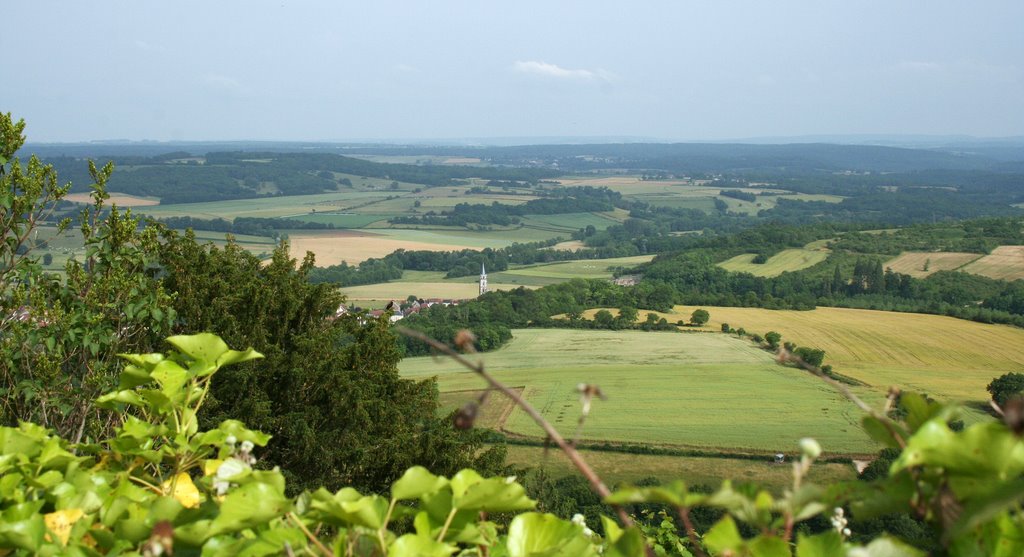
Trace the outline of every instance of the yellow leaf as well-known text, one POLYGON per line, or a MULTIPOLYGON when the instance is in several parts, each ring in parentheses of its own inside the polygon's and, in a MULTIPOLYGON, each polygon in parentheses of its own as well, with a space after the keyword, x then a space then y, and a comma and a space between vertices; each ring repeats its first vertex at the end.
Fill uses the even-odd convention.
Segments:
POLYGON ((203 462, 203 466, 204 476, 210 476, 216 474, 219 467, 223 462, 223 460, 217 459, 208 459, 203 462))
POLYGON ((174 479, 166 481, 161 486, 165 495, 170 495, 186 508, 193 508, 199 505, 200 501, 200 495, 198 490, 187 473, 179 473, 174 479), (173 482, 173 493, 171 487, 173 482))
POLYGON ((69 539, 73 525, 84 515, 83 510, 76 508, 57 511, 44 515, 44 522, 49 531, 56 535, 61 542, 62 545, 66 545, 69 539))

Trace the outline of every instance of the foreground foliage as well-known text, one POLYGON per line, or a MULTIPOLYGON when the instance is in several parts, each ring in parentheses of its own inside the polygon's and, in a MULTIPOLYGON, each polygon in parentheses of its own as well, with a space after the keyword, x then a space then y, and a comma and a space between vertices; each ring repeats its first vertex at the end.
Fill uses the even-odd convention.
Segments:
POLYGON ((943 554, 1012 556, 1024 552, 1024 528, 1017 508, 1024 495, 1024 445, 1021 441, 1020 400, 1006 412, 1018 416, 1009 424, 981 422, 956 433, 948 425, 956 411, 911 394, 900 396, 902 422, 874 413, 864 419, 865 428, 877 441, 903 450, 882 478, 860 487, 844 485, 825 488, 802 481, 822 449, 812 439, 801 442, 801 457, 794 463, 793 487, 778 498, 754 487, 725 483, 713 494, 690 492, 682 481, 654 487, 620 489, 605 500, 612 505, 657 504, 664 508, 657 521, 624 528, 608 518, 602 519, 605 538, 598 537, 579 518, 568 520, 534 511, 535 505, 515 478, 483 477, 469 468, 446 478, 415 466, 391 485, 389 496, 361 493, 352 488, 307 490, 292 498, 286 494, 286 479, 278 469, 260 470, 254 452, 271 438, 235 420, 225 420, 213 429, 201 430, 197 417, 219 368, 262 358, 255 350, 233 351, 215 334, 170 337, 172 353, 129 355, 117 388, 97 401, 120 421, 113 436, 99 444, 73 445, 34 423, 23 422, 16 428, 0 428, 0 547, 15 554, 128 555, 270 555, 279 554, 429 556, 470 555, 573 555, 642 556, 648 543, 656 555, 845 556, 917 556, 925 553, 897 539, 882 535, 863 546, 851 543, 844 507, 860 518, 895 511, 912 513, 933 528, 943 554), (703 534, 693 528, 689 513, 702 506, 725 510, 724 516, 703 534), (833 528, 813 535, 801 529, 800 522, 822 515, 830 516, 833 528), (509 519, 489 520, 489 513, 517 513, 509 519))

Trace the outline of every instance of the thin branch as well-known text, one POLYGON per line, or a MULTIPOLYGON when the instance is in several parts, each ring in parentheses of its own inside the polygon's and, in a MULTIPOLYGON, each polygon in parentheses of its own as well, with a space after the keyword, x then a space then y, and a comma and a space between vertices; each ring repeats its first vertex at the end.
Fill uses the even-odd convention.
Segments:
POLYGON ((707 557, 700 542, 697 536, 697 533, 693 523, 689 515, 689 508, 685 507, 677 507, 678 514, 683 523, 693 549, 694 553, 700 557, 707 557))
POLYGON ((289 512, 287 516, 307 537, 326 557, 333 557, 333 552, 328 548, 314 535, 313 535, 297 516, 293 512, 289 512))
POLYGON ((906 447, 906 441, 892 425, 888 417, 879 412, 854 394, 849 387, 827 375, 818 367, 805 362, 802 358, 788 352, 780 353, 780 359, 793 363, 825 382, 866 413, 879 420, 892 436, 901 449, 906 447))
MULTIPOLYGON (((428 336, 421 332, 403 327, 395 327, 399 333, 426 343, 436 350, 450 357, 457 362, 481 377, 494 389, 500 391, 530 416, 545 432, 550 440, 557 444, 573 464, 588 481, 595 492, 603 499, 611 495, 610 491, 600 478, 586 462, 577 450, 563 438, 553 426, 533 407, 516 392, 499 381, 485 371, 482 362, 474 363, 452 348, 428 336)), ((613 505, 623 525, 628 527, 633 525, 633 521, 621 506, 613 505)))

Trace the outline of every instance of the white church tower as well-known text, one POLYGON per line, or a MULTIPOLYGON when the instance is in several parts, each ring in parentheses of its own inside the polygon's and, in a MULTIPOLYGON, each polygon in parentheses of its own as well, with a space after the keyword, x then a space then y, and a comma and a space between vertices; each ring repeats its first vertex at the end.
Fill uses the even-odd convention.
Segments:
POLYGON ((487 280, 487 276, 483 262, 481 268, 481 274, 479 280, 479 295, 482 295, 488 291, 487 280))

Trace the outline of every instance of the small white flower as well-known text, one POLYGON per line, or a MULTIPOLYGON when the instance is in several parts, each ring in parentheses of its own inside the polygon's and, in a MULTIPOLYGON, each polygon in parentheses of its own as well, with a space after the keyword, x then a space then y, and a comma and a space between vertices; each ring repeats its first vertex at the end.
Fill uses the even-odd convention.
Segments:
POLYGON ((246 464, 239 460, 234 458, 230 458, 221 463, 216 472, 216 478, 225 480, 231 478, 248 470, 249 468, 246 464))
POLYGON ((250 441, 247 440, 242 442, 241 447, 241 451, 242 451, 247 453, 252 451, 254 447, 254 444, 250 441))
POLYGON ((851 535, 851 531, 849 528, 845 528, 842 530, 842 534, 846 537, 848 537, 851 535))
POLYGON ((585 526, 585 516, 579 513, 575 513, 571 519, 571 522, 579 526, 585 526))
POLYGON ((504 480, 506 484, 512 484, 516 481, 517 477, 516 475, 512 475, 507 477, 504 480))
POLYGON ((229 434, 225 440, 225 443, 230 446, 236 445, 237 439, 234 434, 229 434))
POLYGON ((817 459, 821 454, 822 450, 820 444, 812 438, 804 438, 799 441, 800 448, 803 455, 811 459, 817 459))

